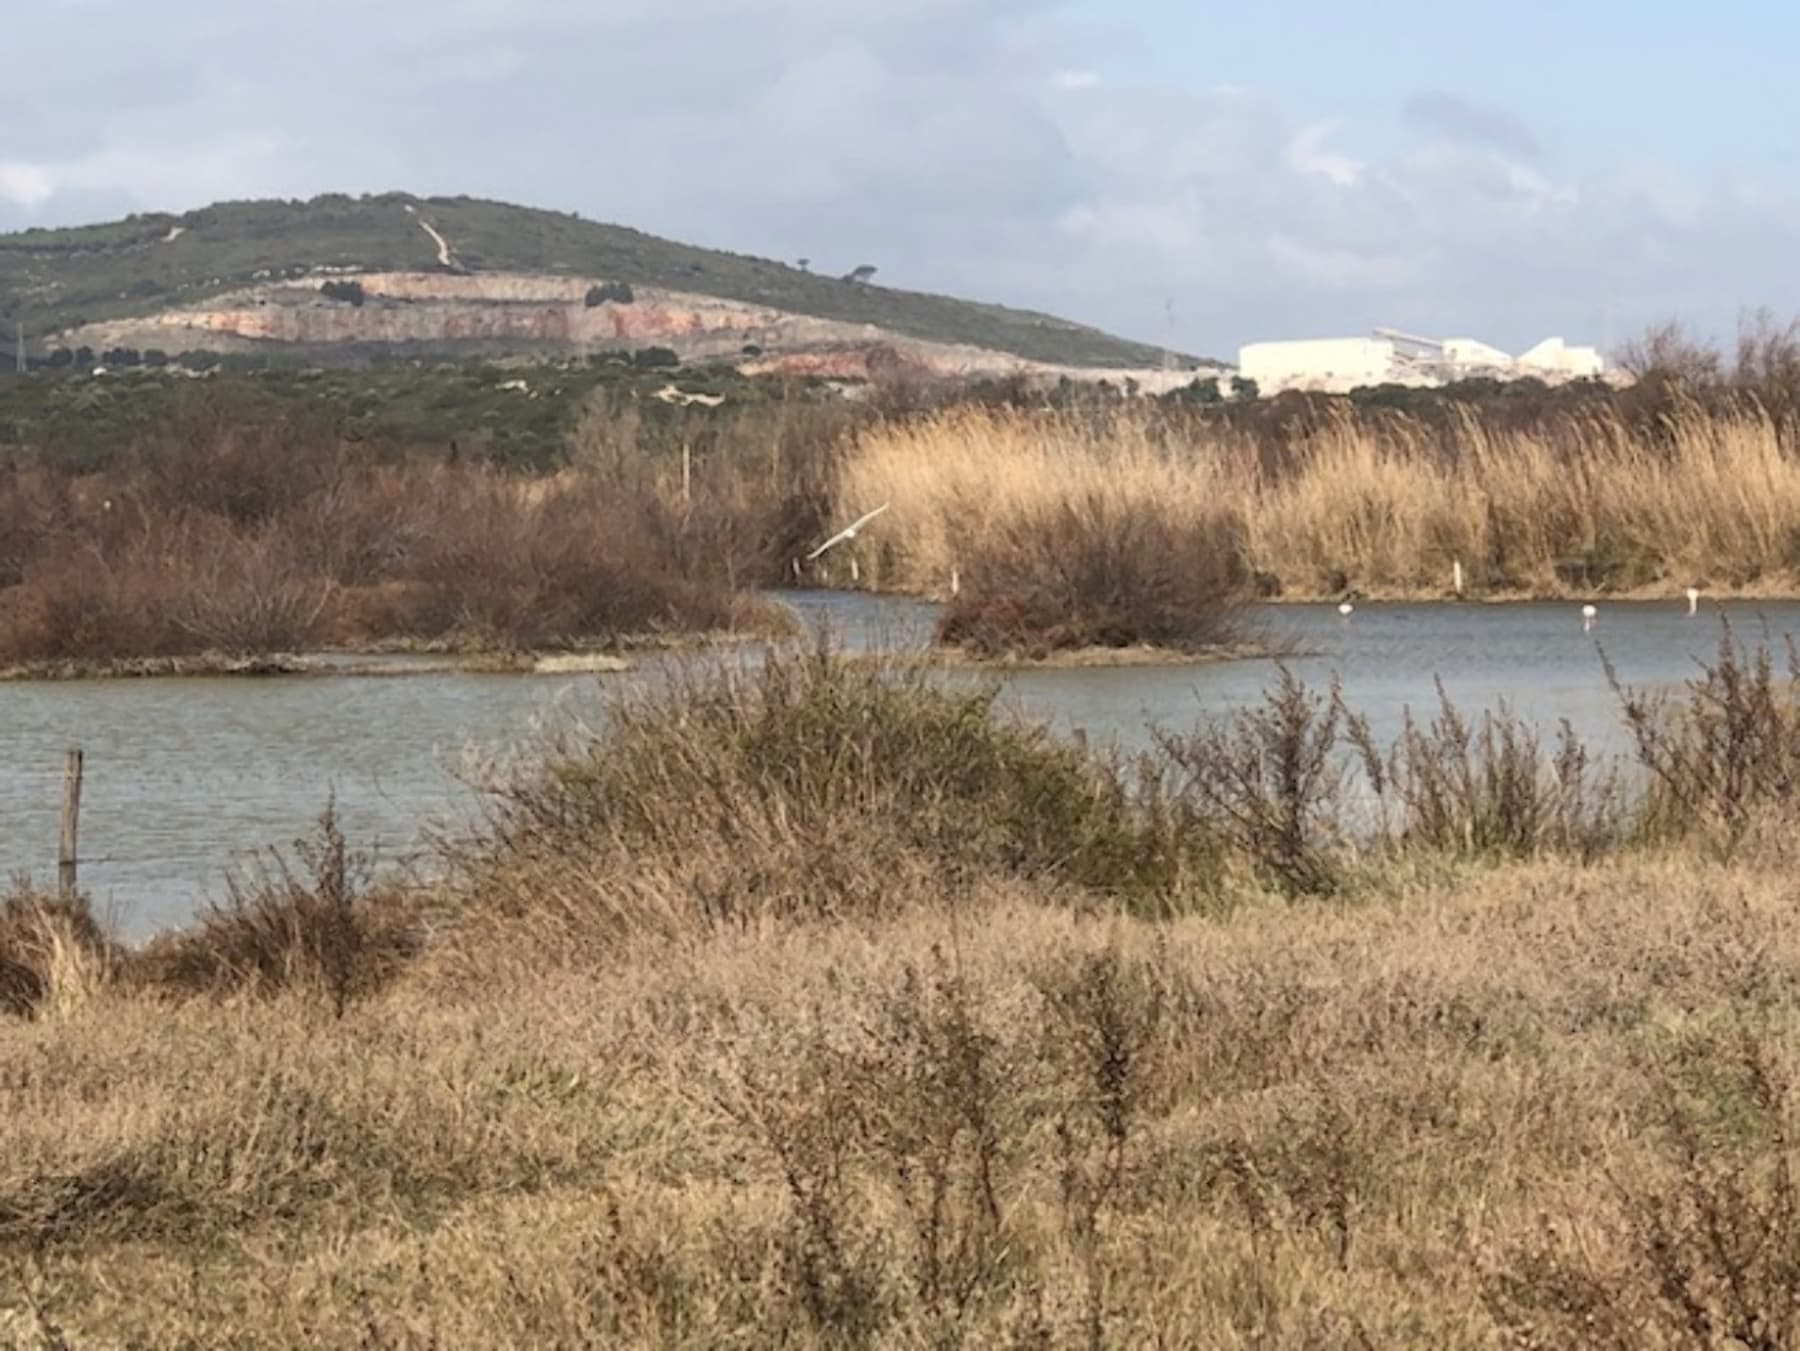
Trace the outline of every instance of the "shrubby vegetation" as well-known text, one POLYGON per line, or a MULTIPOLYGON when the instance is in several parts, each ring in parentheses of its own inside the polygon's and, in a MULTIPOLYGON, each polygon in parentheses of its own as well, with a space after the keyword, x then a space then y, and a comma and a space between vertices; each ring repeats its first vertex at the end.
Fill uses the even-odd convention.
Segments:
POLYGON ((635 409, 595 405, 571 433, 569 463, 553 478, 528 479, 456 450, 407 455, 347 439, 321 409, 257 417, 207 385, 190 385, 102 471, 80 475, 33 462, 0 464, 0 665, 89 664, 132 658, 293 652, 324 645, 426 643, 487 651, 615 643, 653 633, 727 630, 756 622, 750 590, 785 575, 795 530, 818 530, 824 470, 813 450, 824 438, 787 444, 793 413, 779 404, 745 406, 689 441, 691 473, 642 443, 635 409))
POLYGON ((806 419, 812 405, 837 405, 836 396, 815 382, 746 378, 725 367, 682 368, 679 383, 689 392, 729 396, 730 408, 713 417, 648 398, 668 383, 671 353, 654 349, 599 354, 591 362, 510 366, 481 361, 453 365, 388 359, 360 369, 320 369, 298 365, 248 368, 233 358, 182 354, 178 369, 155 377, 132 370, 147 361, 147 354, 82 350, 64 364, 85 371, 101 364, 110 374, 98 380, 44 370, 23 381, 0 371, 0 457, 81 472, 102 469, 131 453, 134 444, 202 400, 214 406, 213 422, 301 421, 323 437, 342 437, 387 457, 448 454, 527 472, 550 472, 569 464, 582 421, 595 404, 613 408, 652 455, 679 449, 682 440, 712 442, 740 411, 782 403, 806 419), (206 372, 205 392, 183 373, 206 372), (525 392, 504 387, 520 378, 528 384, 525 392), (133 372, 128 380, 111 379, 119 371, 133 372))
POLYGON ((766 260, 674 243, 628 228, 585 221, 574 215, 459 197, 422 199, 399 193, 360 197, 330 194, 307 201, 225 202, 180 215, 150 214, 104 225, 0 235, 0 295, 47 295, 24 315, 32 336, 63 331, 81 322, 136 316, 250 285, 260 277, 308 278, 316 267, 358 267, 373 271, 438 269, 436 245, 418 226, 422 216, 452 242, 459 267, 475 271, 562 272, 609 279, 616 285, 693 291, 853 323, 870 323, 921 339, 972 344, 1048 362, 1134 366, 1158 365, 1163 352, 1048 316, 945 297, 872 287, 766 260))
POLYGON ((621 282, 608 282, 590 287, 585 298, 585 303, 588 308, 593 308, 606 303, 623 304, 633 304, 636 297, 631 286, 621 282))
POLYGON ((352 280, 330 280, 323 283, 319 289, 322 296, 327 299, 346 303, 359 308, 365 304, 367 297, 365 288, 360 281, 352 280))
MULTIPOLYGON (((494 502, 555 503, 498 515, 526 534, 552 510, 568 535, 634 540, 648 574, 729 579, 732 589, 801 580, 939 596, 949 602, 939 636, 977 655, 1043 657, 1082 647, 1214 648, 1232 642, 1235 607, 1250 598, 1448 595, 1455 563, 1474 597, 1800 591, 1796 384, 1778 334, 1746 343, 1735 367, 1689 359, 1684 371, 1651 366, 1635 388, 1488 386, 1212 401, 1205 385, 1155 401, 1106 386, 880 384, 848 400, 822 384, 746 378, 726 369, 670 371, 673 352, 602 353, 579 365, 434 367, 395 362, 363 370, 182 373, 128 368, 158 354, 78 353, 70 362, 127 363, 103 379, 52 373, 0 380, 0 434, 11 427, 10 586, 0 594, 13 654, 50 658, 48 633, 69 653, 173 653, 215 645, 472 637, 489 621, 367 607, 373 596, 425 584, 403 530, 428 531, 424 520, 366 523, 381 492, 418 514, 446 501, 427 482, 477 483, 494 502), (348 465, 312 498, 312 534, 388 530, 394 571, 344 577, 295 544, 290 522, 228 520, 163 497, 155 523, 113 516, 99 554, 65 502, 130 501, 152 465, 225 447, 231 466, 194 471, 226 482, 278 472, 253 462, 348 465), (160 619, 176 602, 132 589, 193 582, 165 561, 178 556, 256 596, 257 624, 223 624, 215 612, 160 619), (691 519, 695 505, 677 501, 684 457, 721 546, 702 568, 689 544, 669 563, 673 527, 607 532, 598 526, 647 491, 649 521, 691 519), (867 534, 795 573, 796 561, 837 527, 884 503, 889 509, 867 534), (668 384, 719 406, 663 401, 668 384), (68 590, 68 616, 51 604, 53 576, 68 590), (608 447, 605 485, 592 471, 595 445, 608 447), (507 474, 551 474, 548 491, 507 474)), ((590 622, 610 627, 651 592, 619 611, 524 618, 506 642, 549 643, 590 622)), ((562 556, 530 565, 571 589, 595 585, 562 556)))
POLYGON ((1285 680, 1238 718, 1171 735, 1144 764, 1122 766, 1007 720, 987 694, 802 648, 753 668, 706 666, 614 698, 587 735, 559 740, 494 784, 488 824, 449 846, 432 882, 370 880, 328 810, 312 840, 241 884, 193 928, 127 951, 75 904, 18 890, 0 906, 0 1250, 20 1275, 0 1292, 0 1328, 23 1344, 651 1344, 1220 1346, 1784 1346, 1790 1341, 1800 952, 1791 923, 1795 683, 1729 642, 1689 699, 1642 720, 1649 793, 1566 750, 1546 764, 1516 721, 1440 715, 1385 748, 1334 695, 1285 680))

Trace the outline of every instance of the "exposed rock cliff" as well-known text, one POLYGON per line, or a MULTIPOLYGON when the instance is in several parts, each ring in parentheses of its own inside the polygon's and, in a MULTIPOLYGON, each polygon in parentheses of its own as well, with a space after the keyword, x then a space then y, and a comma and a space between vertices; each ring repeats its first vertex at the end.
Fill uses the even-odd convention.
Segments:
POLYGON ((274 348, 372 350, 389 348, 448 356, 515 351, 566 356, 663 347, 687 361, 726 361, 752 373, 787 372, 857 380, 885 376, 955 377, 1020 375, 1045 379, 1131 376, 1151 385, 1185 382, 1193 372, 1100 370, 1036 362, 979 347, 908 339, 871 325, 841 322, 698 294, 646 287, 633 290, 631 300, 590 302, 596 279, 523 273, 351 272, 336 269, 306 278, 273 279, 189 305, 140 316, 77 326, 53 337, 55 346, 244 354, 274 348), (332 298, 321 289, 328 281, 340 287, 354 281, 356 300, 332 298))

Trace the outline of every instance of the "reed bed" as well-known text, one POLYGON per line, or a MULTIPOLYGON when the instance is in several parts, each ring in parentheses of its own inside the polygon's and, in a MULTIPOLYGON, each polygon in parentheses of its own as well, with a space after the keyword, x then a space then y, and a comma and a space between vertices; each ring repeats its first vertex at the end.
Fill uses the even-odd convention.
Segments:
POLYGON ((1611 405, 1515 425, 1470 408, 1433 421, 1334 403, 1293 425, 1275 454, 1263 438, 1226 419, 1179 417, 1156 407, 1072 411, 960 409, 864 432, 841 471, 839 495, 846 511, 891 503, 864 550, 862 576, 873 586, 938 596, 975 582, 976 561, 1010 553, 1058 512, 1149 513, 1205 538, 1222 560, 1214 571, 1271 595, 1310 600, 1354 593, 1416 599, 1449 594, 1460 561, 1469 595, 1499 597, 1678 593, 1693 584, 1717 593, 1788 594, 1800 587, 1800 456, 1792 428, 1747 399, 1707 408, 1676 396, 1654 419, 1629 420, 1611 405))

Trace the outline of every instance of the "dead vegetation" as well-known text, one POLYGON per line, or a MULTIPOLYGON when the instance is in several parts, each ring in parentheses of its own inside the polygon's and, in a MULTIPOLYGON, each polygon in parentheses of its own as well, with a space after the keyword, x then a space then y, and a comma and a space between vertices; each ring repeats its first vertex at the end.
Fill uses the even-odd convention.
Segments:
POLYGON ((1453 402, 1432 418, 1342 401, 1271 403, 1274 432, 1250 418, 1190 415, 1156 406, 1094 410, 962 408, 874 428, 860 436, 841 473, 839 496, 849 514, 886 501, 892 507, 861 549, 864 582, 879 588, 948 596, 953 571, 964 590, 981 587, 983 570, 998 568, 1013 599, 1052 591, 1085 556, 1067 521, 1111 519, 1115 533, 1138 534, 1148 550, 1111 573, 1152 605, 1158 589, 1137 583, 1170 554, 1200 561, 1197 575, 1249 595, 1334 599, 1350 592, 1412 599, 1450 596, 1454 563, 1461 563, 1468 595, 1500 597, 1679 592, 1695 584, 1713 593, 1792 594, 1800 585, 1800 555, 1791 523, 1800 513, 1800 464, 1791 403, 1772 404, 1748 390, 1697 390, 1679 382, 1666 388, 1651 412, 1633 415, 1615 404, 1587 403, 1521 420, 1502 407, 1453 402), (1144 520, 1180 522, 1191 544, 1139 529, 1144 520))
POLYGON ((772 464, 759 437, 755 453, 726 443, 695 473, 632 450, 619 425, 588 436, 574 465, 536 479, 454 456, 389 460, 296 413, 270 424, 249 424, 196 396, 182 416, 100 471, 78 474, 29 465, 0 469, 0 666, 48 666, 213 654, 237 658, 340 646, 425 642, 467 650, 516 650, 611 644, 646 635, 712 633, 759 628, 770 614, 750 593, 788 575, 787 540, 818 516, 819 444, 772 464))
MULTIPOLYGON (((803 649, 756 668, 705 667, 611 707, 592 739, 568 739, 498 782, 493 817, 409 897, 366 882, 333 820, 190 931, 140 953, 116 953, 78 909, 19 895, 0 914, 0 964, 15 1016, 0 1033, 0 1328, 38 1341, 264 1345, 1337 1346, 1786 1346, 1792 1339, 1794 1034, 1800 989, 1787 798, 1683 770, 1682 801, 1719 791, 1760 824, 1721 853, 1705 812, 1681 828, 1655 764, 1702 765, 1721 737, 1658 718, 1650 787, 1610 779, 1569 744, 1546 748, 1504 714, 1470 724, 1449 707, 1380 747, 1334 694, 1286 681, 1229 726, 1176 736, 1146 765, 1113 764, 1006 721, 985 695, 803 649)), ((1790 693, 1729 642, 1693 700, 1785 705, 1790 693)), ((1791 727, 1766 708, 1736 718, 1793 754, 1791 727)))

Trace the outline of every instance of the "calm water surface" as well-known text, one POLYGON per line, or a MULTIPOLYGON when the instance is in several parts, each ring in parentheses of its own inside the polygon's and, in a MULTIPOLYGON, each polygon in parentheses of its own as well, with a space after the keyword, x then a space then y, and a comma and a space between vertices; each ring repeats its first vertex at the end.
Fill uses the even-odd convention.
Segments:
MULTIPOLYGON (((545 729, 595 718, 601 685, 643 677, 431 675, 370 679, 298 678, 0 683, 0 873, 53 878, 62 752, 70 744, 85 748, 88 768, 82 811, 83 883, 128 934, 141 935, 185 920, 204 897, 221 895, 224 870, 302 835, 334 793, 348 832, 390 865, 417 858, 426 831, 465 819, 478 799, 466 782, 472 764, 525 747, 545 729)), ((1311 683, 1340 677, 1348 701, 1387 734, 1405 709, 1433 706, 1435 676, 1466 714, 1504 702, 1547 729, 1564 717, 1600 749, 1622 750, 1615 707, 1600 664, 1601 646, 1628 683, 1660 687, 1687 679, 1718 644, 1722 610, 1741 638, 1800 636, 1800 603, 1751 603, 1706 607, 1693 619, 1678 603, 1605 605, 1593 632, 1584 632, 1577 605, 1364 605, 1346 622, 1329 606, 1267 607, 1253 616, 1265 636, 1294 645, 1290 668, 1311 683)), ((1256 700, 1273 674, 1269 661, 1204 665, 1020 672, 1003 679, 1007 701, 1024 713, 1131 747, 1146 745, 1152 725, 1184 726, 1256 700)), ((847 645, 918 644, 930 630, 931 606, 838 594, 803 594, 787 598, 811 623, 831 625, 847 645)))

